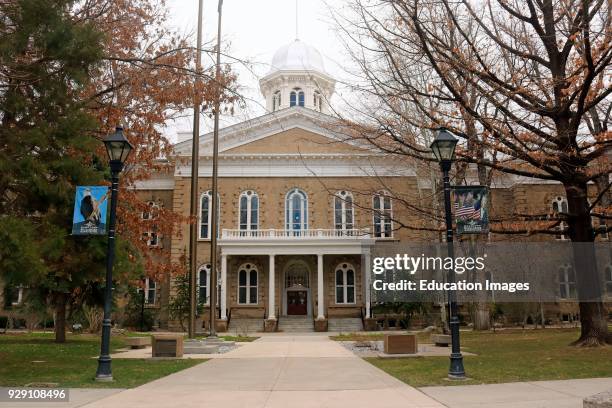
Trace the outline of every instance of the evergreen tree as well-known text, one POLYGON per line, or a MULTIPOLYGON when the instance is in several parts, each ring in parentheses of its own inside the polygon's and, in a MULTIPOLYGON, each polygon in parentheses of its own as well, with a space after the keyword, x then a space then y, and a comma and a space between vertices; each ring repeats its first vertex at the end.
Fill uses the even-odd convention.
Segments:
POLYGON ((99 238, 79 238, 70 236, 72 213, 76 185, 102 184, 105 169, 95 159, 95 149, 100 148, 100 142, 90 135, 97 126, 78 96, 88 84, 89 73, 100 61, 102 35, 91 24, 74 19, 69 12, 74 1, 60 0, 20 0, 0 3, 0 144, 0 239, 4 243, 0 248, 0 269, 7 284, 23 284, 42 291, 55 308, 57 342, 65 341, 65 315, 66 305, 75 288, 104 276, 105 239, 99 238))

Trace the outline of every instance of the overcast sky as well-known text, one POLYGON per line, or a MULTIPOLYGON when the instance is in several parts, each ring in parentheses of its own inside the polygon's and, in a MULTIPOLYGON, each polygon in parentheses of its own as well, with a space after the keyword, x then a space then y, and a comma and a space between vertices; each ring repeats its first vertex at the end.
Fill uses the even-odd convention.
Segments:
MULTIPOLYGON (((222 126, 262 114, 264 101, 259 92, 258 79, 266 74, 270 68, 269 64, 276 50, 296 38, 296 0, 225 0, 223 6, 222 39, 229 44, 232 56, 249 61, 254 64, 249 68, 237 63, 235 69, 239 75, 239 83, 242 92, 250 99, 247 110, 236 114, 234 118, 222 117, 222 126)), ((325 58, 326 69, 332 76, 342 77, 343 49, 336 39, 326 6, 323 0, 297 0, 297 35, 299 39, 317 48, 325 58)), ((185 33, 196 33, 198 0, 168 0, 171 16, 171 25, 185 33)), ((217 0, 204 0, 204 42, 211 42, 215 40, 217 27, 217 0)), ((168 136, 172 137, 176 130, 192 130, 191 119, 184 119, 169 127, 168 136)), ((344 0, 327 0, 328 4, 341 6, 344 0)), ((205 121, 205 129, 210 128, 210 121, 205 121)), ((209 65, 212 61, 204 59, 204 64, 209 65)))

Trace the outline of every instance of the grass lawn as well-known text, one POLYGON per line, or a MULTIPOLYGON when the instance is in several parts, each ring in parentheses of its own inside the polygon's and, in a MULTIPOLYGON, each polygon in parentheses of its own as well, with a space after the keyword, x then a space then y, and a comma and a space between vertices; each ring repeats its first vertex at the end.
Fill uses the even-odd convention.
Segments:
POLYGON ((592 348, 578 348, 567 346, 570 342, 578 338, 579 329, 546 329, 544 330, 506 330, 494 332, 461 332, 462 349, 477 354, 477 356, 463 356, 466 373, 470 380, 453 382, 446 380, 449 363, 448 357, 423 357, 388 359, 366 358, 366 360, 402 381, 414 386, 443 385, 459 385, 544 380, 576 379, 581 378, 612 377, 612 347, 592 348))
MULTIPOLYGON (((100 383, 94 381, 97 364, 96 358, 99 354, 101 337, 87 334, 75 335, 67 334, 67 341, 63 344, 53 343, 53 333, 29 333, 0 335, 0 386, 23 386, 29 383, 57 383, 59 387, 124 388, 132 388, 198 364, 206 360, 187 359, 183 360, 157 360, 113 359, 112 366, 114 381, 110 383, 100 383)), ((125 347, 124 336, 111 336, 111 350, 125 347)))

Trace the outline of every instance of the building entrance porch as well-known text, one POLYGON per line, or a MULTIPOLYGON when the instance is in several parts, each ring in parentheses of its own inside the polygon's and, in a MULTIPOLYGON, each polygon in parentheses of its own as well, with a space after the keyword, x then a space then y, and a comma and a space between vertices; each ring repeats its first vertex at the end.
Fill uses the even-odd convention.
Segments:
POLYGON ((241 319, 258 320, 266 331, 276 331, 280 320, 292 318, 310 319, 316 330, 326 331, 328 318, 368 318, 370 313, 369 272, 369 249, 370 239, 356 234, 346 237, 336 236, 324 238, 319 235, 276 237, 272 238, 254 234, 252 236, 243 234, 229 237, 225 233, 219 243, 221 258, 221 283, 220 316, 222 321, 229 321, 230 329, 233 325, 231 320, 241 319), (244 276, 245 265, 249 265, 248 279, 244 276), (348 276, 346 264, 351 265, 348 276))

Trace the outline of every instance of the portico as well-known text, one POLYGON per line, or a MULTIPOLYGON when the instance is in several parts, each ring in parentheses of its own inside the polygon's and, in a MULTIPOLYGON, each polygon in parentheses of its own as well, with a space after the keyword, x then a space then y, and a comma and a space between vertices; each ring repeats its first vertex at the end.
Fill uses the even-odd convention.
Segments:
POLYGON ((369 247, 374 243, 366 230, 325 230, 321 229, 294 231, 276 230, 230 230, 224 229, 219 241, 221 262, 220 281, 220 319, 226 321, 232 318, 253 319, 264 319, 266 330, 274 330, 279 319, 294 316, 315 320, 315 328, 325 328, 328 317, 370 317, 369 272, 369 247))

